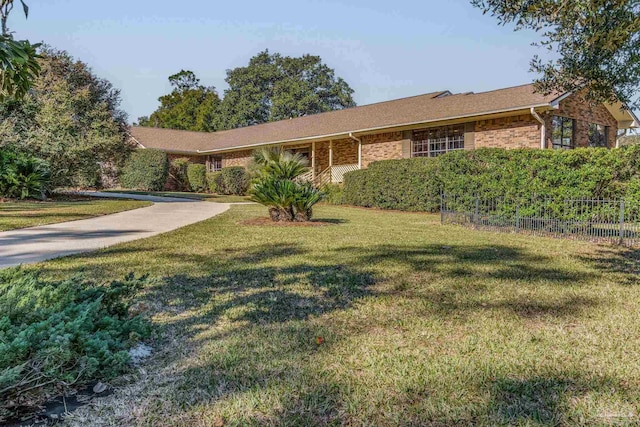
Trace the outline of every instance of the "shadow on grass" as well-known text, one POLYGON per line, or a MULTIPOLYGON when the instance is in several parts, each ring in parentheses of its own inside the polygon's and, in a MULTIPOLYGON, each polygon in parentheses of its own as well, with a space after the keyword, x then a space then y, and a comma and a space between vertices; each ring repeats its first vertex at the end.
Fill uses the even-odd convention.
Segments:
MULTIPOLYGON (((488 278, 503 281, 499 286, 541 281, 560 288, 580 282, 588 283, 598 277, 560 267, 549 267, 554 261, 551 257, 530 254, 519 248, 504 245, 490 246, 423 246, 385 245, 338 248, 328 252, 312 252, 300 244, 257 244, 249 248, 221 250, 207 254, 175 251, 165 255, 167 263, 178 261, 199 266, 197 272, 168 275, 156 286, 147 290, 146 295, 167 318, 164 324, 179 341, 206 348, 206 354, 198 357, 198 364, 184 366, 174 383, 170 384, 172 400, 166 410, 167 420, 179 413, 184 422, 184 401, 190 408, 247 392, 257 400, 261 394, 276 389, 281 407, 263 419, 230 420, 237 423, 300 425, 322 425, 344 421, 346 416, 357 418, 359 409, 376 410, 371 408, 346 408, 344 401, 349 393, 349 379, 329 378, 312 361, 340 341, 364 333, 349 325, 329 320, 320 324, 308 320, 354 307, 361 299, 389 296, 423 300, 423 315, 447 319, 480 311, 509 311, 522 318, 579 316, 584 309, 598 306, 602 301, 574 295, 559 295, 555 301, 537 300, 531 293, 518 298, 480 303, 488 278), (235 325, 223 333, 199 333, 230 322, 235 325), (398 283, 396 289, 384 290, 375 285, 390 280, 398 283), (433 287, 430 282, 442 278, 453 284, 449 287, 433 287), (457 280, 469 276, 480 282, 475 287, 457 280), (317 336, 334 336, 334 341, 317 344, 317 336), (387 275, 387 268, 401 267, 400 276, 387 275)), ((562 423, 568 411, 567 400, 588 392, 605 392, 610 383, 580 381, 578 376, 559 378, 553 376, 531 377, 517 379, 501 378, 479 386, 489 389, 489 403, 477 416, 491 424, 562 423)), ((398 390, 386 390, 396 398, 413 402, 405 408, 407 420, 415 420, 415 424, 456 422, 449 413, 435 419, 424 419, 419 411, 419 399, 430 399, 429 394, 398 390)), ((357 322, 375 326, 378 319, 370 313, 357 322)))
POLYGON ((593 266, 599 270, 620 273, 624 275, 622 279, 623 283, 629 285, 635 285, 640 284, 640 250, 629 248, 602 247, 597 249, 595 253, 580 256, 578 259, 593 266))

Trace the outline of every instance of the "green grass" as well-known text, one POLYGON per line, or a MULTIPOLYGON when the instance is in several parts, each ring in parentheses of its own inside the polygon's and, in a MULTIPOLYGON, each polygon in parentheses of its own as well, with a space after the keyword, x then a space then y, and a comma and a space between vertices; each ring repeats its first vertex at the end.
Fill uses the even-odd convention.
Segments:
POLYGON ((127 200, 110 200, 65 196, 58 196, 48 201, 32 201, 0 202, 0 232, 9 230, 89 218, 134 209, 151 205, 150 202, 127 200))
POLYGON ((146 195, 165 197, 173 197, 207 201, 223 203, 232 203, 247 202, 251 200, 248 196, 228 195, 220 195, 208 193, 179 192, 169 191, 156 191, 158 192, 148 191, 122 190, 105 190, 108 192, 113 192, 129 194, 146 195))
POLYGON ((82 270, 101 279, 117 278, 129 271, 157 278, 144 294, 159 333, 155 354, 141 374, 124 379, 115 395, 92 408, 84 408, 71 417, 71 425, 90 425, 99 419, 105 425, 542 425, 637 425, 640 408, 640 295, 636 253, 580 242, 476 231, 438 224, 438 216, 324 206, 317 208, 317 217, 336 224, 322 227, 281 227, 241 225, 244 220, 267 214, 261 206, 236 206, 221 216, 164 235, 113 247, 103 251, 37 265, 48 275, 63 276, 82 270))

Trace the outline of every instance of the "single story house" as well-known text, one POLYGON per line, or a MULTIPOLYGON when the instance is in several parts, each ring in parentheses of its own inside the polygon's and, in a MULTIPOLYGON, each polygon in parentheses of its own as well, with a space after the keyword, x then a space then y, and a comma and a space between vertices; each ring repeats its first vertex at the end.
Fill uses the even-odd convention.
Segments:
POLYGON ((569 149, 577 147, 616 147, 619 130, 638 127, 638 120, 632 112, 619 105, 589 105, 574 94, 544 95, 535 92, 532 84, 478 93, 453 94, 448 90, 313 115, 212 133, 174 130, 148 127, 132 127, 130 131, 133 142, 142 148, 153 148, 165 151, 172 157, 189 157, 193 162, 205 163, 211 172, 230 166, 245 166, 250 162, 254 148, 265 146, 282 146, 308 157, 311 167, 308 178, 319 184, 327 182, 340 182, 346 172, 367 167, 370 163, 378 160, 440 155, 449 151, 485 147, 551 149, 569 149))

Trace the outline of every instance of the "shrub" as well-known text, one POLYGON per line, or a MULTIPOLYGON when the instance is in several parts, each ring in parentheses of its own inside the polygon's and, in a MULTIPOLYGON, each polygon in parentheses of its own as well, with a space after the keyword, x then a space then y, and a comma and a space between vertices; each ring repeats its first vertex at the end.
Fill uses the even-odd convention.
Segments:
POLYGON ((44 198, 49 190, 50 176, 48 164, 44 161, 24 153, 16 152, 6 149, 0 149, 0 198, 16 198, 20 199, 31 198, 44 198))
POLYGON ((325 196, 324 200, 328 203, 334 205, 339 205, 344 203, 343 198, 344 200, 344 189, 343 185, 337 184, 333 184, 329 183, 321 186, 321 191, 325 196))
POLYGON ((255 172, 256 176, 251 192, 253 200, 268 207, 270 217, 274 221, 308 221, 312 218, 312 207, 322 199, 323 194, 307 182, 303 183, 297 182, 295 179, 307 171, 307 160, 299 155, 280 149, 265 149, 255 151, 252 168, 255 172))
POLYGON ((180 191, 190 191, 190 185, 188 177, 188 167, 190 163, 189 158, 178 158, 171 161, 169 168, 169 183, 173 190, 180 191))
POLYGON ((189 164, 187 168, 187 174, 190 187, 191 191, 198 192, 202 192, 206 189, 207 185, 206 178, 206 166, 203 164, 189 164))
POLYGON ((415 211, 437 211, 439 207, 440 193, 478 196, 482 198, 505 197, 523 199, 530 199, 536 196, 544 196, 559 201, 569 198, 602 198, 635 197, 640 188, 635 182, 640 180, 640 146, 635 145, 618 149, 582 148, 568 151, 519 149, 520 150, 482 149, 471 151, 457 151, 435 158, 419 158, 373 162, 368 169, 351 172, 345 175, 344 192, 344 202, 353 205, 415 211))
POLYGON ((147 191, 159 191, 163 189, 168 177, 169 162, 166 153, 162 151, 154 149, 140 149, 133 152, 125 164, 120 177, 121 185, 126 188, 147 191))
POLYGON ((87 281, 78 276, 62 281, 45 280, 38 273, 15 268, 0 271, 0 421, 11 413, 11 407, 17 407, 22 404, 37 404, 51 391, 61 386, 98 379, 104 380, 126 371, 130 360, 128 349, 134 342, 149 335, 149 323, 140 316, 130 316, 129 309, 134 297, 147 279, 137 279, 130 274, 122 281, 115 281, 108 284, 99 284, 87 281))
POLYGON ((244 167, 238 166, 229 167, 223 168, 220 172, 219 178, 217 180, 217 193, 228 195, 243 195, 247 193, 249 187, 250 179, 249 175, 244 167))
POLYGON ((207 190, 211 193, 218 193, 218 181, 221 174, 220 170, 215 172, 207 172, 206 175, 207 190))

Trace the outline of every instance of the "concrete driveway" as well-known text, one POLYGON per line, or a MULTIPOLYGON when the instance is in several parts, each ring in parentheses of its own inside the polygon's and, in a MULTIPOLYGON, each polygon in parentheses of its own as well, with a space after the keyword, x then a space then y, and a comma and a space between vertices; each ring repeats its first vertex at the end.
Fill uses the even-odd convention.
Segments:
POLYGON ((90 192, 82 194, 98 197, 125 198, 154 202, 152 206, 84 220, 73 221, 4 232, 0 232, 0 268, 32 263, 83 252, 93 251, 120 243, 145 238, 166 232, 213 217, 229 209, 229 204, 206 202, 180 198, 171 198, 113 193, 90 192))

